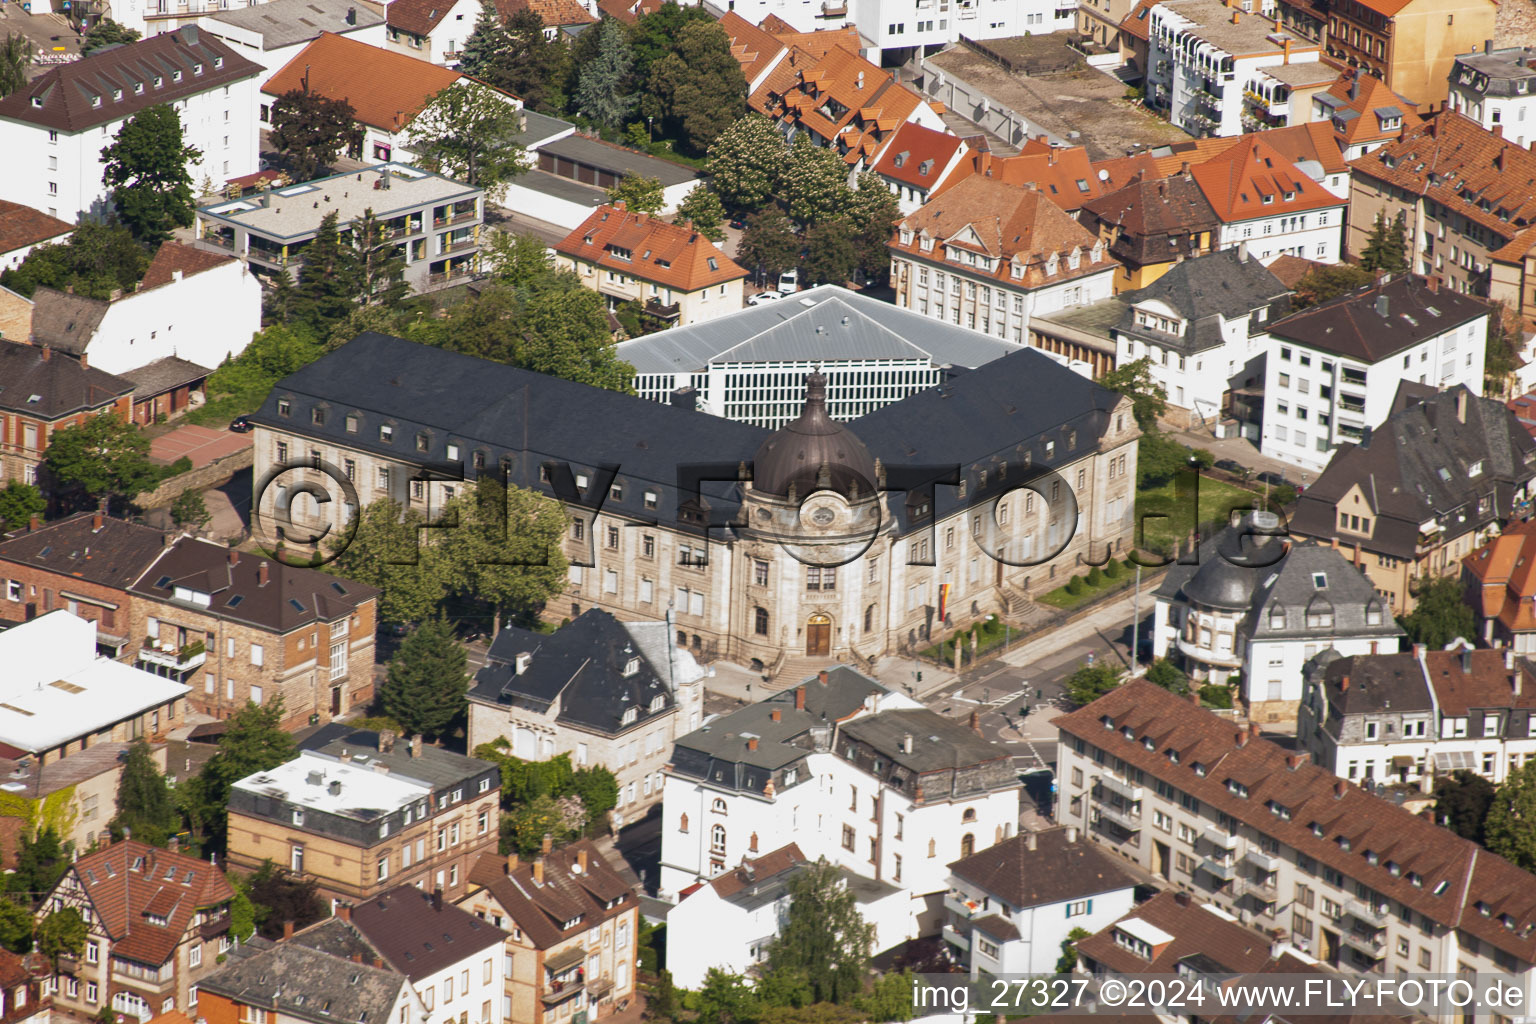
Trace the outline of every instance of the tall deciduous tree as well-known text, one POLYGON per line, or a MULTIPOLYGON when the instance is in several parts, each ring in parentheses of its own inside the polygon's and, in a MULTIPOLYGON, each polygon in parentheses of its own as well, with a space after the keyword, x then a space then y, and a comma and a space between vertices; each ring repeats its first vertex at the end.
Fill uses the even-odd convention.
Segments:
POLYGON ((800 265, 804 279, 801 284, 808 286, 828 283, 843 286, 851 279, 858 263, 857 252, 846 221, 828 220, 811 225, 806 231, 803 239, 805 254, 800 265))
POLYGON ((1434 810, 1435 820, 1464 838, 1480 844, 1485 842, 1484 824, 1495 795, 1495 787, 1489 780, 1471 771, 1463 769, 1437 779, 1434 791, 1436 799, 1434 810))
POLYGON ((502 23, 500 15, 493 0, 481 0, 481 8, 472 32, 462 45, 459 56, 459 67, 463 73, 482 79, 502 56, 511 48, 511 42, 502 23))
POLYGON ((1529 759, 1518 771, 1510 775, 1497 790, 1489 806, 1484 825, 1484 843, 1489 850, 1507 859, 1527 871, 1536 871, 1536 760, 1529 759))
POLYGON ((248 891, 257 924, 264 938, 275 940, 283 936, 287 924, 291 922, 295 928, 302 928, 325 917, 325 907, 318 893, 318 885, 316 880, 281 869, 268 860, 249 878, 248 891))
POLYGON ((457 527, 444 532, 441 542, 447 549, 444 554, 460 593, 492 605, 494 632, 509 615, 537 611, 548 599, 562 590, 567 582, 567 562, 560 547, 568 519, 561 503, 532 490, 504 486, 490 475, 483 476, 472 489, 455 499, 448 520, 457 520, 457 527))
POLYGON ((1125 396, 1131 400, 1133 416, 1144 432, 1155 432, 1158 417, 1165 411, 1167 395, 1165 388, 1152 377, 1150 357, 1141 357, 1106 374, 1099 380, 1102 386, 1125 396))
POLYGON ((435 532, 426 529, 427 520, 417 508, 406 509, 392 499, 378 499, 363 506, 346 531, 332 543, 336 556, 324 569, 380 589, 378 616, 385 623, 398 624, 419 621, 436 614, 449 590, 450 574, 438 547, 430 543, 435 532))
POLYGON ((727 972, 717 967, 707 969, 704 981, 695 998, 695 1007, 697 1011, 697 1024, 752 1024, 757 1018, 760 1007, 752 988, 742 975, 727 972))
POLYGON ((287 168, 296 180, 309 180, 329 173, 334 162, 344 150, 360 146, 363 133, 356 120, 355 110, 346 99, 328 97, 300 88, 284 93, 272 105, 269 141, 282 157, 287 168))
POLYGON ((746 111, 746 81, 739 62, 731 54, 729 37, 719 23, 694 21, 684 26, 678 35, 674 51, 655 63, 650 69, 649 90, 660 104, 668 125, 669 133, 680 140, 685 149, 702 155, 717 137, 746 111))
POLYGON ((1371 271, 1349 264, 1337 264, 1318 267, 1310 271, 1297 281, 1291 303, 1293 309, 1299 309, 1325 302, 1345 293, 1374 282, 1375 276, 1371 271))
POLYGON ((768 950, 768 972, 774 974, 787 971, 805 977, 814 1002, 848 1003, 861 993, 876 930, 860 915, 854 893, 843 883, 840 869, 823 858, 796 874, 789 882, 790 903, 786 919, 768 950))
POLYGON ((1119 675, 1112 667, 1102 661, 1092 665, 1084 664, 1065 680, 1064 685, 1067 698, 1077 705, 1086 705, 1119 685, 1119 675))
POLYGON ((579 67, 574 98, 575 109, 581 114, 610 131, 619 129, 637 102, 633 87, 634 54, 629 44, 626 28, 614 19, 606 18, 595 28, 587 31, 597 33, 596 53, 579 67))
POLYGON ((1443 648, 1458 637, 1472 640, 1475 636, 1475 621, 1472 609, 1466 604, 1459 580, 1455 577, 1442 577, 1424 581, 1420 587, 1414 612, 1398 619, 1410 641, 1434 649, 1443 648))
POLYGON ((476 83, 450 85, 435 95, 410 124, 408 145, 424 165, 486 190, 494 203, 500 200, 512 179, 524 171, 524 149, 516 140, 521 128, 521 116, 509 100, 492 89, 476 83))
POLYGON ((717 136, 709 148, 707 168, 711 185, 725 203, 740 209, 757 210, 772 199, 789 162, 789 149, 776 125, 761 114, 752 111, 734 122, 717 136))
POLYGON ((7 96, 25 86, 27 82, 27 72, 36 50, 28 38, 20 33, 8 33, 3 43, 0 43, 0 97, 7 96))
POLYGON ((27 524, 33 515, 40 515, 46 510, 46 503, 39 488, 32 484, 26 484, 18 480, 11 480, 0 492, 0 519, 5 525, 5 529, 15 529, 27 524))
POLYGON ((201 162, 203 153, 185 143, 180 117, 171 104, 159 104, 140 111, 126 121, 113 142, 102 150, 103 183, 107 186, 119 217, 141 243, 156 244, 170 237, 173 228, 192 226, 195 210, 190 164, 201 162))
POLYGON ((87 417, 83 422, 57 430, 52 434, 44 458, 48 471, 64 488, 78 488, 92 499, 109 498, 122 501, 151 488, 158 482, 159 473, 148 457, 150 445, 148 438, 134 425, 126 422, 114 413, 87 417))
POLYGON ((612 344, 601 297, 589 289, 574 289, 546 292, 529 299, 519 323, 522 332, 514 346, 513 363, 526 369, 625 393, 633 393, 633 367, 619 359, 612 344))
POLYGON ((114 290, 130 291, 137 286, 149 264, 148 252, 124 225, 83 221, 77 224, 68 242, 41 246, 33 249, 19 266, 0 274, 0 285, 29 298, 39 286, 59 290, 72 289, 76 294, 106 300, 114 290))
POLYGON ((554 264, 547 243, 534 234, 500 231, 491 233, 485 249, 485 258, 497 280, 501 283, 515 287, 528 284, 537 278, 553 274, 554 264))
POLYGON ((561 89, 569 76, 570 51, 563 37, 557 34, 553 40, 545 37, 543 19, 529 7, 523 7, 506 22, 507 48, 493 59, 484 76, 486 81, 517 96, 530 108, 553 115, 561 114, 566 103, 561 89))
POLYGON ((623 202, 627 210, 634 213, 659 214, 665 202, 663 187, 659 179, 635 175, 628 175, 620 180, 607 191, 608 202, 614 204, 623 202))
POLYGON ((888 282, 890 262, 888 244, 901 217, 898 200, 878 174, 866 171, 858 175, 848 216, 858 269, 868 283, 883 285, 888 282))
POLYGON ((814 145, 806 134, 799 134, 790 148, 788 164, 780 180, 779 193, 787 201, 789 217, 803 225, 844 216, 853 204, 853 194, 847 183, 849 169, 835 150, 814 145))
POLYGON ((402 643, 389 664, 386 678, 378 687, 383 710, 409 734, 419 733, 434 737, 443 735, 466 710, 469 681, 465 651, 444 619, 430 618, 421 623, 402 643))
POLYGON ((631 33, 631 44, 635 58, 635 71, 638 79, 648 81, 653 64, 675 51, 677 41, 686 26, 696 23, 713 23, 713 18, 701 5, 693 4, 682 6, 672 0, 668 0, 656 10, 642 16, 634 26, 631 33))
POLYGON ((226 731, 219 739, 217 752, 205 763, 201 772, 178 787, 177 794, 196 834, 214 849, 223 850, 226 834, 226 810, 230 788, 235 782, 257 772, 269 770, 297 757, 297 748, 292 735, 282 729, 285 702, 280 694, 260 705, 250 701, 228 719, 226 731))
POLYGON ((737 261, 744 267, 766 276, 771 283, 776 282, 779 275, 798 265, 801 242, 788 218, 776 208, 769 208, 750 217, 737 251, 737 261))
POLYGON ((12 893, 29 895, 34 905, 40 903, 68 869, 73 853, 72 845, 63 841, 55 827, 48 825, 39 830, 35 836, 24 831, 21 836, 15 871, 6 879, 6 889, 12 893))
POLYGON ((135 839, 157 846, 165 846, 180 826, 180 820, 170 788, 147 743, 142 738, 131 744, 123 764, 116 796, 117 813, 110 826, 115 836, 130 832, 135 839))
POLYGON ((727 238, 724 229, 725 213, 718 196, 707 186, 701 183, 690 190, 677 208, 677 222, 692 222, 693 227, 711 241, 718 243, 727 238))
POLYGON ((110 18, 103 18, 86 30, 81 49, 81 57, 87 57, 105 46, 131 43, 140 39, 141 35, 138 31, 121 25, 110 18))
POLYGON ((1389 220, 1384 213, 1379 211, 1366 245, 1360 257, 1360 266, 1368 270, 1397 274, 1406 273, 1409 267, 1407 252, 1406 230, 1404 216, 1400 214, 1389 220))
POLYGON ((55 964, 60 956, 67 954, 78 957, 83 955, 87 936, 86 924, 78 909, 70 905, 54 911, 38 922, 35 932, 35 941, 38 952, 55 964))

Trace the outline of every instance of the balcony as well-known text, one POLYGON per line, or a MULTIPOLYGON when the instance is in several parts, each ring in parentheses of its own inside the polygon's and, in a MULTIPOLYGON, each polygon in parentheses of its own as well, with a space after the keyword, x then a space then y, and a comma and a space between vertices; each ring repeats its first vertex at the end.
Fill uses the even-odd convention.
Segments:
POLYGON ((969 938, 955 929, 950 925, 946 924, 942 930, 942 935, 945 941, 962 950, 969 950, 970 946, 969 938))
POLYGON ((1143 787, 1126 782, 1107 774, 1100 776, 1099 782, 1102 787, 1111 791, 1132 802, 1140 802, 1143 797, 1143 787))
POLYGON ((401 225, 387 228, 382 232, 384 240, 391 240, 401 238, 407 236, 421 233, 422 229, 419 223, 412 225, 401 225))
POLYGON ((1251 848, 1244 853, 1245 860, 1260 868, 1263 872, 1272 873, 1279 869, 1280 863, 1279 858, 1267 854, 1257 848, 1251 848))
POLYGON ((980 909, 980 901, 970 900, 961 893, 955 890, 951 890, 944 896, 944 908, 961 920, 967 920, 979 913, 980 909))
POLYGON ((433 217, 433 227, 439 228, 455 224, 462 223, 478 219, 478 213, 474 210, 433 217))
POLYGON ((1229 851, 1235 849, 1239 841, 1238 837, 1217 825, 1212 824, 1205 827, 1202 832, 1202 837, 1216 847, 1229 851))
POLYGON ((1388 920, 1388 915, 1385 910, 1359 899, 1352 899, 1345 902, 1345 908, 1349 915, 1359 921, 1373 925, 1379 928, 1385 926, 1388 920))
POLYGON ((235 247, 235 243, 233 237, 227 237, 217 234, 205 234, 200 240, 208 245, 220 248, 229 251, 234 251, 235 247))
POLYGON ((478 248, 480 244, 477 239, 471 237, 457 241, 445 243, 438 255, 447 255, 464 251, 471 249, 478 248))
POLYGON ((189 672, 202 666, 206 660, 206 650, 203 641, 198 641, 178 647, 172 644, 146 639, 138 653, 138 660, 178 672, 189 672))
POLYGON ((1101 820, 1108 821, 1125 830, 1132 833, 1139 831, 1142 827, 1142 823, 1140 813, 1103 804, 1098 804, 1097 809, 1101 820))
POLYGON ((218 917, 204 921, 198 928, 200 938, 204 941, 211 940, 227 933, 230 927, 231 918, 227 912, 218 917))
POLYGON ((1236 868, 1232 863, 1212 858, 1206 858, 1201 862, 1200 869, 1224 882, 1233 880, 1236 876, 1236 868))
POLYGON ((654 299, 648 299, 643 308, 647 315, 668 321, 672 321, 680 318, 680 303, 663 304, 654 299))
POLYGON ((1181 634, 1177 640, 1178 649, 1192 660, 1211 665, 1234 669, 1241 668, 1244 658, 1230 650, 1219 650, 1208 647, 1203 647, 1187 639, 1181 634))
POLYGON ((547 1006, 552 1006, 581 995, 585 987, 583 982, 579 980, 561 982, 552 982, 541 992, 540 997, 542 1003, 547 1006))
POLYGON ((432 285, 444 285, 453 281, 467 278, 472 275, 472 270, 466 267, 444 272, 428 274, 428 283, 432 285))
POLYGON ((1278 883, 1271 877, 1245 877, 1238 879, 1238 891, 1242 894, 1252 896, 1263 902, 1268 903, 1274 901, 1278 895, 1278 883))
POLYGON ((1384 935, 1379 932, 1367 932, 1356 930, 1346 930, 1341 933, 1341 939, 1343 943, 1373 959, 1380 959, 1385 956, 1386 940, 1384 935))
POLYGON ((149 968, 132 962, 114 958, 111 965, 111 975, 113 979, 130 985, 136 989, 143 990, 147 988, 158 992, 174 988, 176 981, 175 971, 169 964, 156 968, 149 968))

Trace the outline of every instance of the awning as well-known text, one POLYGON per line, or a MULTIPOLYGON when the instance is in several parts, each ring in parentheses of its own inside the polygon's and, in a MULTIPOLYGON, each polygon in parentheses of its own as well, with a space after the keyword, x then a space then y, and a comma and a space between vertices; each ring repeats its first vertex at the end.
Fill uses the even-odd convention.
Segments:
POLYGON ((553 973, 558 973, 573 966, 581 964, 586 958, 585 949, 581 945, 577 945, 549 956, 544 960, 544 968, 553 973))
POLYGON ((1435 752, 1434 757, 1434 766, 1437 773, 1450 772, 1461 770, 1477 771, 1473 754, 1469 751, 1451 751, 1449 752, 1435 752))
POLYGON ((1391 764, 1394 769, 1412 768, 1416 763, 1416 759, 1412 756, 1408 755, 1397 755, 1392 758, 1391 764))
POLYGON ((94 606, 116 610, 121 606, 119 604, 86 595, 65 590, 60 590, 60 595, 65 598, 94 606))

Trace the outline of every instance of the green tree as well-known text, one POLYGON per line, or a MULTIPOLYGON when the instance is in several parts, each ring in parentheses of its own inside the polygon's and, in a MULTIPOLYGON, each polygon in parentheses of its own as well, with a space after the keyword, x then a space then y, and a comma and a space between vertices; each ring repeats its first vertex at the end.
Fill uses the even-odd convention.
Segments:
POLYGON ((513 364, 537 372, 625 393, 633 393, 634 368, 618 358, 610 337, 601 297, 591 289, 580 288, 566 291, 550 291, 535 296, 527 303, 519 322, 522 334, 514 346, 513 364))
POLYGON ((771 284, 775 284, 780 274, 798 265, 802 243, 788 218, 776 208, 769 208, 750 217, 737 250, 737 262, 756 273, 764 275, 771 284))
POLYGON ((754 210, 761 208, 773 198, 789 163, 789 151, 777 126, 765 116, 752 111, 737 120, 720 133, 709 147, 706 167, 711 186, 725 203, 739 209, 754 210))
POLYGON ((1075 971, 1078 961, 1078 956, 1075 946, 1079 940, 1089 937, 1092 933, 1082 927, 1074 927, 1061 944, 1061 956, 1057 963, 1054 973, 1061 974, 1067 974, 1075 971))
POLYGON ((1528 760, 1518 771, 1510 775, 1494 794, 1484 822, 1484 844, 1490 851, 1503 857, 1526 871, 1536 871, 1536 760, 1528 760))
POLYGON ((1465 838, 1481 845, 1485 840, 1484 824, 1496 792, 1493 783, 1476 773, 1464 769, 1436 779, 1434 793, 1436 800, 1434 811, 1435 820, 1465 838))
POLYGON ((636 213, 651 214, 659 214, 665 202, 662 183, 658 179, 634 175, 630 175, 623 178, 611 188, 607 190, 607 199, 610 204, 624 202, 626 210, 636 213))
POLYGON ((108 18, 103 18, 86 30, 81 49, 81 56, 86 57, 105 46, 131 43, 139 40, 141 36, 137 30, 127 28, 108 18))
POLYGON ((249 895, 249 884, 244 876, 234 872, 226 872, 226 879, 235 891, 235 895, 230 904, 230 935, 234 940, 244 943, 256 931, 256 913, 254 905, 249 895))
POLYGON ((1380 271, 1390 274, 1406 273, 1409 268, 1405 221, 1401 212, 1389 222, 1383 211, 1378 211, 1374 225, 1365 247, 1360 256, 1360 266, 1367 271, 1380 271))
POLYGON ((577 769, 574 773, 571 784, 571 792, 580 798, 587 815, 587 826, 591 827, 602 822, 609 811, 618 805, 618 782, 610 769, 600 766, 577 769))
POLYGON ((658 102, 665 117, 669 135, 680 140, 683 150, 702 155, 719 135, 746 111, 747 84, 740 64, 731 53, 729 36, 717 22, 695 20, 684 26, 677 36, 674 50, 650 67, 649 95, 658 102))
POLYGON ((724 228, 725 212, 718 196, 704 184, 699 184, 689 191, 677 208, 677 219, 679 223, 690 222, 695 230, 711 241, 717 243, 723 242, 727 236, 724 228))
POLYGON ((430 618, 421 623, 402 643, 389 664, 386 678, 379 686, 379 697, 385 713, 397 721, 405 732, 437 737, 445 734, 466 709, 469 680, 465 650, 455 637, 451 626, 443 618, 430 618))
POLYGON ((554 843, 562 843, 577 835, 585 825, 586 815, 579 798, 572 796, 556 797, 546 793, 514 806, 502 816, 502 853, 515 852, 525 856, 531 856, 539 852, 544 836, 549 836, 554 843))
POLYGON ((812 225, 806 229, 803 239, 804 255, 801 261, 802 287, 829 283, 843 287, 851 279, 858 264, 857 252, 846 223, 839 220, 826 220, 812 225))
POLYGON ((26 86, 28 80, 27 72, 35 54, 35 48, 27 37, 19 33, 8 33, 3 43, 0 43, 0 99, 26 86))
POLYGON ((484 78, 498 60, 510 49, 511 45, 494 0, 481 0, 481 9, 471 33, 461 47, 459 58, 460 71, 477 78, 484 78))
POLYGON ((386 226, 376 217, 371 207, 352 224, 351 239, 353 249, 352 260, 359 289, 357 301, 364 305, 375 304, 393 308, 410 290, 404 279, 406 264, 403 245, 387 237, 386 226))
POLYGON ((798 134, 789 152, 788 164, 780 180, 779 193, 787 203, 789 216, 799 224, 806 225, 843 216, 854 204, 853 192, 848 185, 848 167, 834 149, 815 145, 805 133, 798 134))
POLYGON ((664 969, 659 972, 655 985, 651 987, 646 1001, 645 1012, 648 1020, 670 1022, 676 1017, 679 1004, 678 993, 670 971, 664 969))
POLYGON ((440 543, 446 548, 445 557, 461 595, 491 604, 495 632, 509 615, 533 613, 568 584, 568 566, 560 546, 567 526, 562 504, 538 492, 516 487, 506 487, 491 475, 482 476, 472 489, 455 499, 447 520, 457 519, 458 528, 446 532, 440 543))
POLYGON ((1137 467, 1138 477, 1138 488, 1144 489, 1159 486, 1175 478, 1183 470, 1190 468, 1190 459, 1196 456, 1194 450, 1164 434, 1156 432, 1146 432, 1139 438, 1137 467))
MULTIPOLYGON (((286 326, 274 325, 257 332, 239 356, 225 361, 209 378, 208 389, 211 394, 237 395, 250 408, 258 407, 279 379, 309 364, 323 354, 323 350, 303 327, 297 330, 286 326)), ((286 280, 286 275, 278 275, 278 280, 286 280)))
POLYGON ((1319 304, 1374 282, 1375 274, 1364 268, 1349 264, 1335 264, 1318 267, 1310 271, 1297 281, 1291 300, 1292 309, 1297 310, 1319 304))
POLYGON ((518 97, 530 108, 553 116, 564 112, 565 102, 562 87, 569 77, 570 51, 563 37, 559 34, 552 40, 545 38, 543 19, 529 7, 523 7, 508 19, 505 26, 506 48, 495 55, 483 76, 487 82, 518 97))
POLYGON ((1084 664, 1065 680, 1064 685, 1067 698, 1077 705, 1086 705, 1117 687, 1120 681, 1118 672, 1107 663, 1100 661, 1094 664, 1084 664))
POLYGON ((35 907, 49 893, 68 869, 73 853, 72 844, 64 842, 55 826, 47 825, 34 835, 24 831, 20 839, 16 868, 7 880, 6 889, 13 894, 29 896, 35 907))
POLYGON ((353 520, 347 531, 333 542, 334 559, 324 569, 380 589, 378 616, 383 622, 393 624, 416 622, 436 615, 449 591, 450 571, 439 546, 425 541, 432 535, 423 529, 428 523, 420 511, 386 498, 367 503, 353 520))
POLYGON ((211 521, 211 515, 208 511, 201 491, 195 488, 190 488, 181 492, 169 508, 172 522, 178 529, 199 531, 211 521))
POLYGON ((916 990, 915 980, 911 971, 906 970, 901 972, 889 971, 878 974, 874 979, 869 991, 854 1001, 856 1005, 871 1021, 888 1022, 911 1021, 913 1014, 913 997, 916 990))
POLYGON ((868 283, 882 286, 888 282, 890 262, 888 244, 901 218, 898 200, 879 175, 865 170, 858 176, 848 217, 859 271, 868 283))
POLYGON ((606 17, 599 25, 586 31, 596 34, 596 54, 579 65, 573 100, 577 112, 611 132, 619 129, 637 101, 633 88, 634 53, 629 45, 626 28, 616 20, 606 17))
POLYGON ((1415 609, 1412 613, 1398 619, 1411 643, 1422 644, 1431 649, 1441 649, 1459 637, 1471 640, 1475 637, 1475 622, 1473 610, 1465 601, 1461 584, 1456 576, 1424 580, 1421 584, 1415 609))
POLYGON ((756 1024, 760 1011, 760 1007, 751 987, 742 975, 727 972, 712 966, 707 971, 702 985, 695 996, 694 1002, 697 1013, 696 1024, 756 1024))
POLYGON ((1521 318, 1505 301, 1499 301, 1491 312, 1485 345, 1484 396, 1508 396, 1512 373, 1520 367, 1519 351, 1523 343, 1524 333, 1521 318))
POLYGON ((485 243, 485 259, 497 282, 515 287, 530 284, 534 279, 553 275, 554 265, 547 243, 534 234, 499 231, 491 233, 485 243))
POLYGON ((1132 411, 1138 425, 1144 432, 1155 432, 1158 417, 1166 410, 1167 390, 1153 378, 1151 358, 1145 356, 1120 366, 1104 375, 1099 380, 1100 385, 1130 398, 1132 402, 1132 411))
POLYGON ((66 243, 41 246, 33 250, 19 266, 0 274, 0 284, 30 299, 38 287, 49 287, 58 290, 72 289, 77 295, 106 300, 114 290, 132 291, 137 286, 149 264, 149 254, 123 225, 81 221, 66 243))
POLYGON ((193 225, 195 205, 189 164, 202 162, 202 152, 185 144, 181 120, 172 104, 160 104, 135 113, 119 131, 113 143, 102 149, 103 182, 108 188, 119 218, 140 242, 153 245, 169 238, 173 229, 193 225))
POLYGON ((713 23, 713 19, 705 9, 698 5, 681 6, 673 0, 669 0, 654 11, 639 18, 630 33, 630 44, 634 54, 636 78, 641 81, 648 80, 653 65, 676 50, 676 43, 685 26, 696 23, 713 23))
POLYGON ((874 939, 874 927, 864 920, 858 909, 855 893, 842 883, 841 870, 823 857, 794 876, 789 883, 790 906, 776 938, 769 944, 767 975, 789 972, 804 976, 814 1002, 846 1003, 862 993, 865 974, 874 939))
POLYGON ((148 744, 141 738, 130 745, 123 763, 116 796, 117 814, 109 824, 113 835, 120 836, 130 832, 134 839, 162 848, 180 828, 180 819, 167 779, 160 769, 148 744))
POLYGON ((296 180, 306 181, 329 174, 334 163, 343 151, 361 146, 363 132, 357 122, 355 110, 345 98, 332 98, 299 88, 288 91, 275 100, 271 108, 270 144, 283 158, 284 165, 296 180))
POLYGON ((1166 690, 1179 694, 1188 693, 1189 681, 1187 675, 1166 658, 1158 658, 1148 668, 1144 676, 1148 681, 1166 690))
POLYGON ((206 839, 214 849, 222 849, 226 830, 226 810, 230 788, 235 782, 257 772, 269 770, 296 757, 298 752, 292 735, 282 729, 285 702, 280 694, 261 705, 249 701, 229 718, 225 733, 220 737, 217 750, 198 775, 180 785, 177 792, 195 834, 206 839))
POLYGON ((79 911, 73 907, 64 907, 49 914, 36 924, 35 935, 37 950, 55 965, 61 955, 68 954, 78 957, 83 955, 87 936, 86 925, 79 911))
POLYGON ((113 412, 88 417, 82 422, 54 431, 43 457, 51 477, 66 489, 78 489, 91 499, 110 498, 123 501, 155 486, 161 476, 148 457, 150 442, 137 426, 126 422, 113 412))
POLYGON ((0 491, 0 519, 8 529, 18 528, 28 523, 33 515, 41 516, 46 508, 46 503, 39 488, 35 485, 23 483, 13 479, 0 491))
MULTIPOLYGON (((480 84, 453 84, 434 95, 410 125, 407 143, 422 165, 486 190, 494 203, 500 201, 512 179, 525 170, 523 147, 516 141, 521 131, 521 116, 508 98, 480 84)), ((533 13, 525 9, 518 17, 533 13)))
POLYGON ((27 904, 23 901, 0 895, 0 946, 14 953, 23 954, 31 950, 33 938, 34 918, 27 904))
POLYGON ((322 919, 326 914, 326 909, 318 893, 318 885, 315 880, 277 867, 271 860, 266 860, 249 879, 248 894, 255 912, 255 921, 263 938, 277 940, 284 934, 286 924, 291 922, 297 930, 322 919))

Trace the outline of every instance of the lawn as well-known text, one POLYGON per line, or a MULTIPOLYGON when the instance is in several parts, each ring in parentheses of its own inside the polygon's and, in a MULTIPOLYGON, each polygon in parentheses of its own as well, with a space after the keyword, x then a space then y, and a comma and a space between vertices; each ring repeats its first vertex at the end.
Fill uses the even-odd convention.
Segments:
POLYGON ((1117 575, 1111 578, 1107 572, 1108 566, 1101 567, 1099 583, 1091 583, 1086 574, 1079 577, 1081 588, 1080 593, 1072 594, 1064 585, 1042 595, 1037 599, 1040 604, 1064 610, 1074 609, 1106 593, 1123 587, 1134 577, 1135 567, 1133 563, 1116 561, 1117 575))
MULTIPOLYGON (((1006 624, 1000 619, 993 617, 977 624, 973 628, 978 634, 976 651, 979 655, 1003 644, 1011 637, 1021 636, 1021 631, 1016 625, 1006 624)), ((940 661, 951 666, 954 660, 954 640, 950 639, 922 650, 921 655, 940 661)), ((962 646, 962 659, 964 665, 972 660, 969 630, 958 635, 962 646)))
POLYGON ((1138 492, 1136 508, 1138 522, 1136 542, 1139 549, 1162 554, 1170 554, 1175 541, 1187 538, 1192 529, 1208 537, 1213 531, 1208 527, 1214 523, 1218 529, 1229 521, 1231 509, 1262 506, 1262 494, 1202 474, 1198 478, 1198 509, 1193 492, 1176 493, 1177 479, 1138 492), (1156 514, 1163 518, 1149 518, 1156 514))

